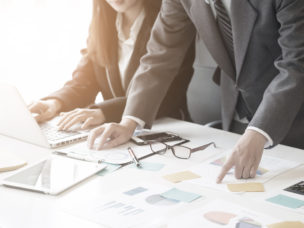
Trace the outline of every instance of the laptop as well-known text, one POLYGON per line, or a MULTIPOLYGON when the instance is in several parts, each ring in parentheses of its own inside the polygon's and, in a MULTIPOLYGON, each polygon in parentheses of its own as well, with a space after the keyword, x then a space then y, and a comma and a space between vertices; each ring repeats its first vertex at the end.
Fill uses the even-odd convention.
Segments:
POLYGON ((55 118, 40 125, 36 121, 32 114, 28 109, 24 101, 19 93, 15 87, 7 84, 0 84, 0 102, 1 106, 0 117, 0 134, 11 137, 40 146, 48 148, 55 148, 86 139, 89 133, 88 131, 68 130, 70 131, 57 131, 58 127, 56 125, 58 119, 55 118))

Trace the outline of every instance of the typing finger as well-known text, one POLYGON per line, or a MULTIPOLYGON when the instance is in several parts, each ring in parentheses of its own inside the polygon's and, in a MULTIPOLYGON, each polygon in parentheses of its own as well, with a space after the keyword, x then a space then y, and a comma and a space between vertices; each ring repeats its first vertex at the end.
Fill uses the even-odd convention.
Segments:
POLYGON ((63 125, 63 130, 67 130, 74 125, 83 121, 86 117, 83 115, 79 115, 81 116, 76 116, 69 121, 65 123, 64 127, 63 125))
POLYGON ((92 117, 88 117, 90 118, 87 118, 83 124, 82 123, 81 129, 88 129, 90 126, 94 125, 94 118, 92 117))
POLYGON ((223 166, 219 175, 216 182, 219 183, 223 182, 222 181, 225 176, 234 165, 234 160, 233 156, 230 156, 228 160, 227 160, 223 166))
POLYGON ((76 114, 72 111, 70 112, 62 112, 59 114, 61 117, 57 124, 59 126, 63 124, 66 120, 66 119, 74 114, 76 114))
POLYGON ((29 105, 28 108, 30 112, 35 113, 42 113, 43 109, 43 108, 42 104, 38 103, 33 103, 29 105))
POLYGON ((96 128, 90 131, 90 133, 87 140, 88 147, 91 149, 93 149, 94 143, 97 137, 101 134, 102 134, 105 128, 106 127, 103 126, 96 128))
POLYGON ((35 119, 38 123, 43 122, 44 118, 42 115, 39 114, 34 116, 35 119))
POLYGON ((58 129, 61 130, 65 130, 66 126, 74 119, 79 116, 77 115, 79 114, 73 113, 68 114, 66 117, 65 115, 61 121, 60 119, 60 124, 58 121, 58 129))
POLYGON ((43 122, 52 118, 53 116, 53 115, 49 110, 45 110, 47 111, 40 113, 40 114, 35 116, 34 119, 35 117, 36 121, 40 123, 41 122, 43 122))

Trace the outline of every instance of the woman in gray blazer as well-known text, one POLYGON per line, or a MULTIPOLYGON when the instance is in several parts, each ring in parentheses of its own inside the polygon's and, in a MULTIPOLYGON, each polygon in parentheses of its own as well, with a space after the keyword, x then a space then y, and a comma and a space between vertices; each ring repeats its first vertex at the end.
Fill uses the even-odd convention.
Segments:
MULTIPOLYGON (((134 74, 139 66, 140 59, 146 52, 146 45, 149 38, 152 27, 158 14, 161 3, 161 0, 123 0, 119 1, 103 0, 93 0, 93 14, 86 49, 82 50, 82 58, 76 70, 74 71, 72 80, 68 81, 61 89, 40 100, 29 105, 30 112, 37 113, 36 119, 39 123, 52 118, 61 112, 62 117, 58 123, 59 129, 66 130, 76 123, 82 123, 81 127, 83 129, 106 122, 119 122, 125 106, 129 88, 134 74), (104 101, 96 104, 95 99, 100 91, 104 101)), ((186 103, 186 91, 193 73, 192 65, 194 57, 194 44, 189 49, 182 65, 159 109, 158 113, 158 117, 165 116, 169 116, 181 119, 189 119, 186 103)))

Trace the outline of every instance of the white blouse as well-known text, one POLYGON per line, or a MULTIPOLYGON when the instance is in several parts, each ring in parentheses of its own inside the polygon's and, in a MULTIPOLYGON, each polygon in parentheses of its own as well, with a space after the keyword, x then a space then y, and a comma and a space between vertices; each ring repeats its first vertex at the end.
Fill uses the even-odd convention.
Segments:
POLYGON ((118 52, 119 62, 118 64, 120 73, 121 81, 123 82, 125 78, 126 72, 129 65, 130 59, 133 53, 134 48, 137 37, 142 25, 145 18, 145 10, 143 9, 137 17, 132 26, 131 25, 130 33, 129 37, 126 37, 123 31, 123 17, 122 13, 118 13, 117 15, 116 22, 116 27, 118 35, 118 52))

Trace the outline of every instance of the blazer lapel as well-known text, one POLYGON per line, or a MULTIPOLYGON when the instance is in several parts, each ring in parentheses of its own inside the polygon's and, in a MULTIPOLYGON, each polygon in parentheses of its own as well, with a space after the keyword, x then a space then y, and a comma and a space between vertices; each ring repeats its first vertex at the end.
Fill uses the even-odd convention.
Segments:
POLYGON ((123 89, 124 87, 126 91, 129 85, 129 84, 133 77, 140 63, 140 59, 146 52, 146 48, 147 42, 150 36, 150 32, 152 25, 150 20, 149 19, 151 18, 146 17, 144 21, 140 30, 134 46, 134 50, 130 59, 127 69, 124 81, 122 82, 123 84, 123 89))
POLYGON ((106 73, 106 75, 110 89, 113 95, 113 97, 121 97, 125 95, 122 87, 120 75, 119 69, 117 64, 113 65, 115 66, 107 67, 109 68, 105 69, 106 73))
POLYGON ((253 29, 257 16, 255 9, 251 6, 250 0, 232 0, 231 5, 231 17, 233 32, 235 60, 236 60, 236 76, 238 80, 245 59, 248 46, 253 29))
POLYGON ((192 15, 191 17, 198 32, 200 37, 202 38, 205 43, 208 50, 221 69, 235 81, 235 71, 232 63, 223 41, 212 11, 210 5, 205 2, 205 0, 195 0, 190 10, 192 15))

